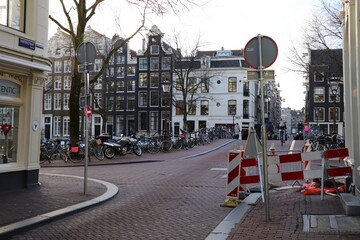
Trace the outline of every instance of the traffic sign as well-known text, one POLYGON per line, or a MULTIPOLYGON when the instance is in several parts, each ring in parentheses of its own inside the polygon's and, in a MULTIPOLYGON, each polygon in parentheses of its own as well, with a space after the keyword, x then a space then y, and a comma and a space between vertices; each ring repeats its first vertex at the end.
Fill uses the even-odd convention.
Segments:
POLYGON ((278 49, 276 44, 274 40, 269 37, 261 35, 258 35, 250 40, 246 45, 244 49, 244 54, 245 62, 251 67, 255 69, 257 69, 260 67, 266 68, 272 65, 275 61, 277 57, 278 53, 278 49), (261 57, 261 61, 260 63, 260 59, 261 57), (260 48, 261 45, 261 50, 260 48))
POLYGON ((78 72, 83 73, 84 73, 86 69, 87 72, 93 72, 94 70, 94 64, 79 64, 78 67, 78 72))
POLYGON ((93 62, 96 56, 96 48, 94 44, 90 42, 82 42, 78 47, 76 53, 77 58, 80 63, 84 64, 93 62))
MULTIPOLYGON (((275 79, 275 71, 273 70, 263 70, 262 73, 263 80, 268 81, 274 81, 275 79)), ((258 70, 247 70, 247 80, 251 81, 252 80, 260 80, 260 71, 258 70)))

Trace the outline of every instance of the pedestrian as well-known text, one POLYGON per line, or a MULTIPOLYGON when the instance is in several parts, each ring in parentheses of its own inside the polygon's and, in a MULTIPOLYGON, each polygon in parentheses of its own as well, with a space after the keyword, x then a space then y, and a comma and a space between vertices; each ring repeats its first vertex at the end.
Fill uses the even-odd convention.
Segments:
POLYGON ((234 139, 239 139, 240 129, 239 125, 237 122, 234 127, 234 139))

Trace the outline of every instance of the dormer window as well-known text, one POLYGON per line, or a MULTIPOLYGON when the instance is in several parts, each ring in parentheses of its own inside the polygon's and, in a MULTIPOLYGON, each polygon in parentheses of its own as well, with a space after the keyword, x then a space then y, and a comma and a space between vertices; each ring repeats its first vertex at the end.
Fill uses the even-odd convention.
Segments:
POLYGON ((152 55, 158 55, 159 53, 159 45, 151 45, 150 52, 152 55))

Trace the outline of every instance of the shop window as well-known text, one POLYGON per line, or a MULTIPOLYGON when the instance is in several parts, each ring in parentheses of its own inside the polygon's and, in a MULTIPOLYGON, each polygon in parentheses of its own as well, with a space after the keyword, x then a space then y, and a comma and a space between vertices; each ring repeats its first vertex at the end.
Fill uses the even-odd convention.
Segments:
POLYGON ((19 107, 14 107, 0 104, 0 157, 1 155, 0 163, 7 163, 16 162, 17 150, 18 133, 19 111, 19 107))

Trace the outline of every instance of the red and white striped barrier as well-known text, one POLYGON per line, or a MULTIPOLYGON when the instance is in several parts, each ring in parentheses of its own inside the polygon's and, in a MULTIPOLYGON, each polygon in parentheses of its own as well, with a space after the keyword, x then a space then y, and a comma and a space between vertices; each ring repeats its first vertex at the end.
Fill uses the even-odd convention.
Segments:
MULTIPOLYGON (((322 157, 322 152, 307 152, 305 153, 299 153, 271 156, 270 154, 267 158, 268 162, 268 175, 269 183, 276 184, 287 181, 295 181, 311 179, 316 178, 321 178, 322 174, 322 170, 320 166, 318 169, 316 169, 309 167, 305 168, 305 162, 310 166, 312 161, 318 161, 319 165, 320 165, 322 157)), ((240 164, 240 174, 239 191, 243 191, 249 187, 247 185, 253 184, 257 184, 260 182, 259 169, 258 170, 259 164, 257 158, 251 158, 249 159, 241 159, 240 164)))
POLYGON ((256 184, 260 183, 259 167, 258 160, 255 158, 250 158, 248 159, 241 159, 240 166, 240 181, 238 182, 239 186, 239 191, 244 191, 249 187, 245 185, 248 185, 256 184))
POLYGON ((351 167, 347 166, 346 165, 344 161, 345 158, 349 156, 349 152, 347 148, 343 148, 339 149, 332 149, 324 151, 322 165, 323 173, 321 187, 321 198, 323 201, 324 188, 324 184, 325 178, 345 177, 350 176, 351 176, 352 172, 352 171, 351 167), (337 161, 336 165, 332 165, 330 161, 337 161), (324 176, 324 175, 326 171, 327 176, 324 176), (338 163, 342 162, 342 164, 338 163))
POLYGON ((278 183, 286 181, 294 181, 305 180, 315 178, 320 178, 322 172, 321 168, 317 169, 311 169, 309 166, 311 165, 311 161, 315 161, 317 160, 320 164, 322 157, 321 152, 307 152, 303 153, 297 153, 275 156, 268 156, 268 174, 270 183, 278 183))
POLYGON ((231 150, 233 151, 229 151, 228 156, 227 179, 227 188, 226 197, 229 198, 238 198, 239 194, 239 187, 238 182, 239 184, 239 172, 240 174, 239 168, 240 164, 241 156, 243 153, 243 151, 237 150, 231 150))

